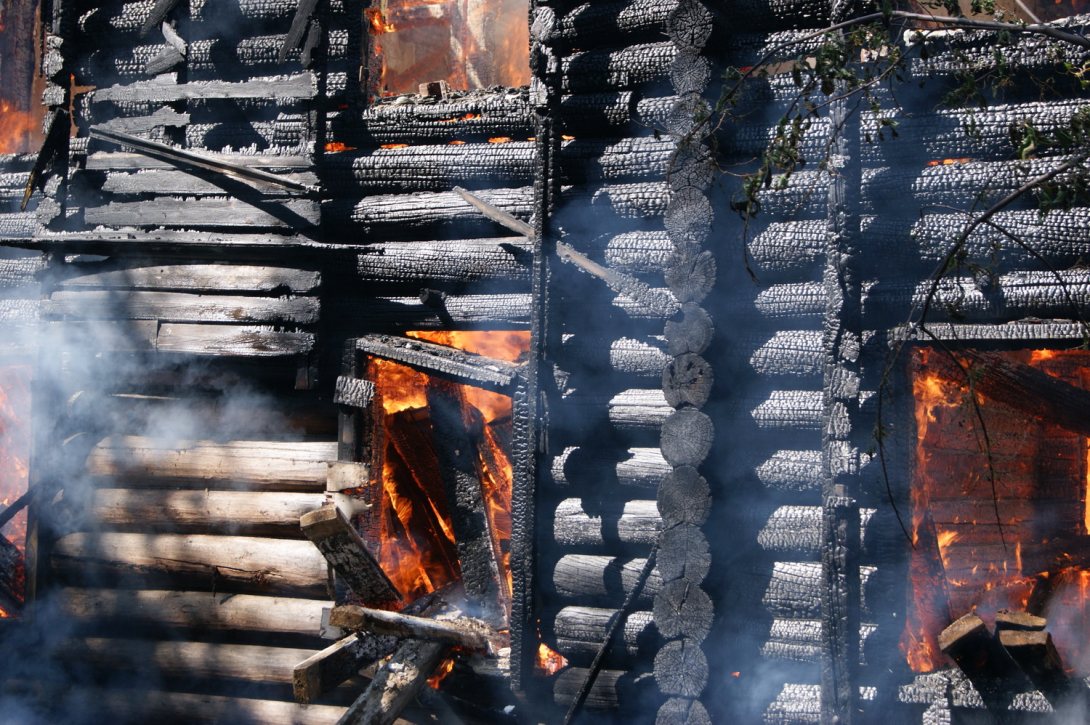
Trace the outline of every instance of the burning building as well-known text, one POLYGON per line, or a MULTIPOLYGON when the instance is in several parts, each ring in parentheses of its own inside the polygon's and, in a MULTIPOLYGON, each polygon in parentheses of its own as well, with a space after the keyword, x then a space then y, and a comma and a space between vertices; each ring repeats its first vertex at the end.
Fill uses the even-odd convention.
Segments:
POLYGON ((1084 89, 1033 82, 1082 67, 1084 15, 1037 26, 1037 17, 1080 8, 1011 5, 1031 22, 995 51, 995 28, 947 30, 938 19, 868 50, 878 59, 903 49, 902 85, 876 87, 872 105, 857 109, 833 82, 798 135, 793 173, 740 198, 735 176, 749 174, 800 99, 795 70, 821 67, 823 28, 851 17, 841 3, 614 0, 593 3, 462 0, 148 0, 95 3, 51 0, 34 13, 14 2, 3 19, 3 62, 38 70, 13 81, 0 180, 0 428, 2 711, 26 722, 176 721, 313 722, 472 721, 836 722, 1078 719, 1086 706, 1090 511, 1090 356, 1085 352, 1089 213, 1080 194, 1047 215, 1023 189, 1082 153, 1039 141, 1081 117, 1084 89), (1005 85, 962 96, 966 66, 1005 85), (717 105, 724 68, 739 92, 717 105), (26 98, 44 98, 41 128, 26 98))

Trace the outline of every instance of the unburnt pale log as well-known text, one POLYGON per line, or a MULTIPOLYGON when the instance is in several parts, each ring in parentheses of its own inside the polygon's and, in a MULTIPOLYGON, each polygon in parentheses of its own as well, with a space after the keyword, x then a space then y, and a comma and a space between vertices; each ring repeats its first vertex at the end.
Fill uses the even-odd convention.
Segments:
POLYGON ((147 577, 151 579, 184 582, 218 591, 229 590, 281 592, 305 595, 321 595, 326 589, 326 563, 306 542, 289 540, 233 536, 117 533, 88 534, 77 533, 61 537, 54 545, 52 553, 52 570, 67 580, 75 582, 95 581, 97 577, 127 579, 147 577))
POLYGON ((330 624, 339 628, 434 642, 457 646, 471 651, 486 652, 491 651, 490 637, 496 634, 481 622, 464 617, 436 618, 415 616, 351 605, 345 605, 333 608, 330 617, 330 624))
POLYGON ((529 265, 531 253, 526 240, 520 236, 457 240, 405 242, 390 242, 371 245, 358 255, 357 271, 363 281, 419 287, 430 284, 453 286, 488 284, 490 290, 499 286, 528 286, 530 278, 529 265))
POLYGON ((377 144, 403 143, 412 144, 440 143, 452 140, 480 140, 492 137, 509 137, 521 140, 534 134, 533 108, 527 96, 505 92, 480 92, 466 97, 428 105, 412 104, 376 103, 364 111, 361 117, 362 132, 365 139, 377 144))
POLYGON ((273 491, 324 492, 328 461, 337 459, 336 442, 272 441, 236 441, 223 443, 212 441, 178 441, 173 443, 149 437, 121 436, 103 439, 87 457, 87 473, 98 478, 108 478, 146 487, 169 487, 188 484, 203 487, 273 491))
POLYGON ((397 649, 386 664, 381 667, 364 693, 355 701, 338 721, 336 725, 389 725, 398 719, 400 713, 420 690, 439 664, 448 648, 445 644, 412 640, 406 640, 397 649))
MULTIPOLYGON (((619 603, 632 590, 639 578, 646 561, 640 557, 635 559, 614 558, 608 556, 573 554, 561 557, 553 567, 551 583, 560 599, 591 603, 603 599, 619 603)), ((648 579, 638 599, 642 602, 649 602, 662 586, 662 578, 655 569, 648 579)))
POLYGON ((299 517, 321 505, 324 497, 317 493, 299 493, 192 490, 147 490, 96 488, 91 497, 91 514, 94 520, 107 527, 154 530, 265 534, 285 536, 297 534, 299 517))
POLYGON ((103 206, 84 208, 84 221, 91 225, 130 226, 142 227, 173 226, 204 228, 308 228, 318 223, 320 214, 315 201, 296 199, 272 199, 260 202, 258 206, 233 198, 209 197, 194 199, 164 197, 147 201, 111 202, 103 206))
POLYGON ((274 634, 293 634, 317 637, 320 631, 322 609, 329 606, 328 600, 207 592, 110 589, 60 588, 56 600, 62 612, 75 623, 87 625, 110 623, 127 625, 150 624, 204 631, 231 631, 244 630, 274 634))
POLYGON ((320 304, 318 299, 313 297, 280 298, 272 297, 195 294, 178 292, 128 291, 62 290, 52 294, 48 300, 43 301, 42 312, 44 317, 71 320, 128 319, 186 322, 285 323, 300 325, 317 323, 320 304))
POLYGON ((282 99, 303 100, 313 98, 317 93, 314 76, 308 72, 291 76, 255 78, 240 82, 218 81, 196 81, 188 83, 170 84, 157 81, 143 81, 125 85, 100 88, 90 91, 91 103, 160 103, 202 99, 282 99))
POLYGON ((223 679, 262 683, 286 683, 291 681, 292 667, 311 652, 305 649, 239 644, 149 640, 94 637, 80 640, 70 640, 61 645, 58 652, 66 658, 79 663, 77 667, 85 663, 104 670, 139 671, 152 666, 161 677, 172 679, 217 681, 223 679))
MULTIPOLYGON (((606 634, 610 620, 618 610, 569 605, 558 612, 553 622, 557 651, 571 659, 589 661, 598 651, 606 634)), ((610 654, 622 656, 618 658, 652 657, 663 640, 656 630, 652 613, 648 611, 636 611, 630 613, 624 622, 623 633, 617 635, 610 654)))
POLYGON ((653 490, 672 469, 662 456, 659 448, 634 448, 610 453, 596 446, 584 448, 568 447, 554 458, 551 467, 552 483, 559 487, 576 487, 580 489, 594 485, 616 485, 633 488, 653 490))
MULTIPOLYGON (((437 233, 449 233, 448 226, 471 233, 498 234, 500 228, 484 217, 457 193, 448 192, 377 195, 369 195, 357 202, 327 202, 325 206, 334 218, 341 216, 350 221, 368 236, 385 241, 389 239, 435 239, 437 233)), ((477 190, 473 193, 490 204, 524 220, 533 213, 533 191, 531 187, 508 189, 477 190)))
MULTIPOLYGON (((652 676, 648 672, 603 669, 599 671, 585 701, 585 709, 598 711, 622 709, 642 702, 640 695, 653 686, 652 676)), ((587 676, 588 670, 583 668, 569 667, 562 671, 553 682, 553 702, 566 708, 576 696, 587 676)))
POLYGON ((562 62, 562 91, 569 93, 580 93, 637 88, 646 83, 665 80, 669 74, 670 66, 677 53, 677 48, 672 41, 634 45, 618 50, 596 50, 581 52, 564 58, 562 62))
POLYGON ((707 683, 709 666, 705 654, 697 643, 687 637, 667 643, 661 648, 655 658, 655 678, 659 689, 666 694, 690 697, 700 697, 707 683))
POLYGON ((654 543, 662 524, 655 502, 646 500, 597 502, 593 499, 572 498, 561 501, 553 512, 552 527, 553 541, 562 546, 599 546, 618 543, 650 545, 654 543))
POLYGON ((423 372, 432 377, 463 385, 468 385, 509 395, 512 394, 520 366, 510 362, 471 353, 447 346, 416 339, 382 335, 366 335, 356 340, 356 349, 374 358, 396 362, 423 372))
POLYGON ((368 635, 358 635, 354 633, 317 652, 304 655, 305 659, 293 661, 290 671, 294 697, 297 702, 305 704, 314 700, 354 675, 369 662, 386 655, 396 647, 396 639, 389 637, 380 637, 368 635))
POLYGON ((408 146, 404 148, 376 149, 365 155, 349 152, 327 155, 323 167, 323 177, 330 192, 339 195, 358 196, 361 191, 376 193, 395 191, 442 191, 454 185, 487 189, 490 185, 517 186, 531 182, 533 174, 533 142, 513 141, 503 143, 476 143, 408 146))
POLYGON ((105 265, 71 265, 60 271, 58 286, 63 289, 156 289, 205 293, 246 292, 285 293, 304 294, 315 291, 320 286, 320 272, 286 267, 216 264, 160 264, 152 266, 138 263, 105 265))
POLYGON ((304 515, 300 520, 300 526, 304 534, 317 548, 347 586, 365 602, 377 604, 399 601, 401 596, 353 527, 336 506, 328 505, 304 515))
POLYGON ((454 385, 440 381, 429 381, 426 392, 441 475, 449 507, 464 589, 468 600, 487 622, 498 622, 503 617, 505 596, 491 522, 487 515, 476 440, 480 440, 480 431, 468 426, 480 426, 480 419, 466 421, 466 406, 461 393, 454 385))

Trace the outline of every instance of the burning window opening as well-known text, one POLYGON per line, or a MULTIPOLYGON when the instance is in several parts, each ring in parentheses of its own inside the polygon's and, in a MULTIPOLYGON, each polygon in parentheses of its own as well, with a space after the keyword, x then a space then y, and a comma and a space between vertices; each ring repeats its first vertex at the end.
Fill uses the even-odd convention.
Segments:
POLYGON ((375 85, 380 95, 416 93, 420 85, 444 81, 451 89, 467 91, 498 86, 516 87, 529 84, 529 39, 527 22, 528 4, 526 0, 376 0, 372 7, 365 10, 365 21, 372 39, 372 67, 377 69, 375 85))
MULTIPOLYGON (((455 531, 440 468, 440 460, 433 434, 429 397, 440 395, 456 402, 475 450, 476 474, 481 483, 493 551, 502 571, 501 597, 509 603, 512 588, 510 561, 512 470, 510 455, 512 399, 506 395, 432 378, 425 373, 391 361, 370 358, 367 378, 374 381, 382 412, 382 430, 378 432, 376 452, 381 472, 381 489, 367 529, 376 536, 378 562, 407 602, 461 579, 455 531)), ((408 336, 513 363, 529 352, 528 332, 452 332, 408 332, 408 336)))
POLYGON ((0 154, 30 153, 37 150, 43 140, 41 127, 45 109, 40 100, 45 89, 43 73, 37 72, 41 65, 39 35, 38 3, 19 0, 6 3, 0 10, 0 56, 3 60, 3 73, 0 82, 0 154))
POLYGON ((974 611, 988 623, 1003 609, 1043 616, 1065 665, 1083 676, 1090 672, 1090 653, 1082 645, 1090 636, 1090 609, 1087 598, 1090 587, 1090 451, 1086 434, 1062 426, 1064 414, 1048 394, 1090 388, 1090 354, 1084 351, 1028 350, 1001 353, 957 352, 957 362, 944 351, 922 347, 912 352, 911 375, 917 436, 911 489, 913 546, 909 562, 908 612, 901 642, 910 669, 927 673, 948 664, 939 647, 939 633, 962 616, 974 611), (1010 375, 1038 381, 1042 396, 1020 400, 1007 389, 1010 375))
MULTIPOLYGON (((28 366, 9 365, 0 367, 0 503, 5 510, 27 491, 30 444, 30 386, 31 372, 28 366)), ((0 618, 15 616, 21 608, 25 598, 25 560, 27 525, 27 513, 25 507, 5 524, 0 532, 0 618)))

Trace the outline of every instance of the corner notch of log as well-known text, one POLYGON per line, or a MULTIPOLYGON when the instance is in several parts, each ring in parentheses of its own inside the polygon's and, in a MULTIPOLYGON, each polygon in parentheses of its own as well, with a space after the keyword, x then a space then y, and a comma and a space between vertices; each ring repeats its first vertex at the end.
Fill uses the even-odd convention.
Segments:
POLYGON ((372 334, 357 339, 357 349, 371 356, 399 363, 451 382, 482 388, 506 395, 512 395, 520 365, 467 352, 451 347, 409 338, 377 334, 372 334))
POLYGON ((302 532, 318 549, 349 588, 364 601, 370 603, 380 603, 400 600, 401 596, 344 515, 332 504, 303 515, 300 520, 302 532))

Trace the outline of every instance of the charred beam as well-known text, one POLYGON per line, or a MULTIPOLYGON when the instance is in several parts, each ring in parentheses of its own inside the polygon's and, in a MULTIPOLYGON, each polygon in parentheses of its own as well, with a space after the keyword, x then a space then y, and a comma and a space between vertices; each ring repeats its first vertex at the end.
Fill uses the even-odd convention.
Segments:
POLYGON ((1074 705, 1073 698, 1085 699, 1086 691, 1085 685, 1070 678, 1065 670, 1059 654, 1054 645, 1050 634, 1042 630, 1002 630, 997 634, 1000 644, 1058 711, 1074 705))
POLYGON ((446 652, 447 644, 414 640, 407 640, 398 648, 390 659, 378 672, 365 692, 355 701, 338 721, 337 725, 390 725, 426 683, 446 652))
POLYGON ((997 713, 1005 712, 1014 693, 1024 690, 1025 678, 1014 661, 997 639, 992 636, 983 620, 973 612, 960 618, 943 630, 938 639, 939 646, 943 653, 953 659, 977 689, 990 711, 997 713))
POLYGON ((281 63, 286 61, 291 51, 300 47, 304 40, 318 4, 318 0, 299 0, 291 25, 280 48, 278 59, 281 63))
POLYGON ((360 537, 342 513, 335 506, 329 505, 304 515, 299 521, 304 534, 315 544, 329 563, 355 594, 368 603, 380 603, 400 600, 401 596, 369 551, 360 537))
POLYGON ((455 383, 477 387, 508 395, 512 393, 520 365, 467 352, 446 346, 415 339, 386 335, 368 335, 357 340, 357 349, 371 356, 403 364, 431 375, 455 383))
POLYGON ((507 212, 495 206, 465 189, 455 186, 453 191, 470 204, 483 215, 521 236, 534 237, 534 231, 531 225, 516 218, 507 212))
POLYGON ((180 2, 180 0, 156 0, 148 16, 140 28, 140 34, 145 35, 152 29, 164 21, 170 13, 180 2))
POLYGON ((557 255, 564 261, 574 265, 582 271, 605 282, 608 287, 617 293, 628 297, 654 314, 666 317, 672 317, 681 307, 676 300, 666 297, 638 279, 599 264, 564 242, 556 242, 557 255))
POLYGON ((388 654, 396 645, 396 640, 388 637, 377 638, 355 633, 312 655, 295 665, 292 671, 293 694, 296 702, 306 704, 337 686, 358 672, 368 662, 388 654))
POLYGON ((415 616, 351 605, 334 607, 330 616, 330 624, 343 629, 397 636, 403 638, 423 640, 457 646, 473 651, 492 652, 491 640, 497 634, 480 621, 464 617, 443 619, 415 616))

